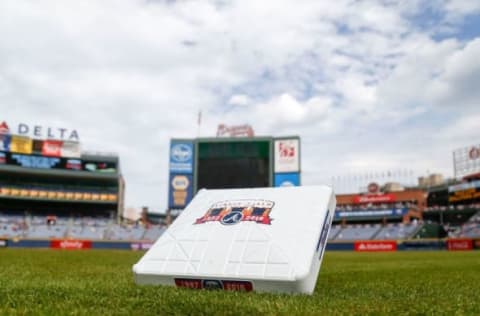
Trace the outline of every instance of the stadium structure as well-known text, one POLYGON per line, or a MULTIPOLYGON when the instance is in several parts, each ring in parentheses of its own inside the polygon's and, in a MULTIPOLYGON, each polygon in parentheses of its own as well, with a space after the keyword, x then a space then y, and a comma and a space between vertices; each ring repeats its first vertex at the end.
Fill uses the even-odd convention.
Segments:
POLYGON ((229 137, 182 139, 172 139, 170 145, 168 207, 175 213, 184 209, 191 199, 200 189, 245 188, 291 186, 297 186, 301 185, 300 150, 300 138, 296 135, 276 138, 270 137, 229 137))
POLYGON ((352 242, 355 250, 362 246, 367 250, 396 248, 402 240, 401 247, 419 249, 442 248, 462 250, 467 250, 480 247, 480 153, 480 146, 470 146, 454 151, 454 169, 456 177, 445 181, 441 175, 433 174, 428 177, 420 177, 417 186, 403 186, 398 183, 387 183, 381 187, 378 183, 370 183, 366 191, 353 194, 347 194, 337 195, 337 208, 333 225, 329 236, 330 244, 338 247, 347 242, 352 242))
MULTIPOLYGON (((200 189, 293 186, 301 185, 301 144, 299 136, 273 137, 231 137, 171 139, 169 151, 168 208, 168 215, 149 214, 145 208, 140 220, 132 223, 121 222, 125 185, 118 155, 81 152, 79 143, 71 140, 31 138, 12 134, 3 123, 0 127, 0 244, 12 247, 58 247, 60 240, 71 242, 60 244, 62 248, 93 248, 147 249, 164 231, 167 224, 181 212, 200 189)), ((380 183, 360 184, 367 189, 351 194, 337 194, 337 206, 327 249, 361 250, 438 249, 452 248, 463 249, 480 248, 480 145, 475 145, 453 151, 455 178, 445 181, 438 175, 418 179, 418 184, 380 183)))
MULTIPOLYGON (((123 225, 122 218, 124 206, 125 182, 121 172, 119 156, 112 153, 90 152, 81 152, 79 142, 66 139, 42 139, 12 133, 7 123, 3 122, 0 126, 0 238, 11 239, 10 245, 41 241, 49 243, 51 239, 82 240, 140 240, 144 238, 156 239, 163 230, 158 225, 149 230, 142 227, 123 225)), ((83 242, 71 243, 71 245, 83 247, 83 242)))

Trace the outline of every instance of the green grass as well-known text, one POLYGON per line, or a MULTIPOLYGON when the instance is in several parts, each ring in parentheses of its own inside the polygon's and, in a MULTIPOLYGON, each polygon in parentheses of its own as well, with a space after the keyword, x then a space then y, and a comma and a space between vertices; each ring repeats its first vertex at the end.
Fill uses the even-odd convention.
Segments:
POLYGON ((37 315, 102 315, 115 314, 138 315, 237 315, 323 315, 380 314, 399 315, 406 314, 429 315, 480 315, 480 252, 418 252, 372 253, 326 252, 317 287, 313 295, 286 295, 213 291, 200 291, 158 286, 138 286, 134 284, 131 267, 143 254, 139 252, 90 250, 86 251, 67 251, 20 249, 0 249, 0 315, 16 314, 37 315))

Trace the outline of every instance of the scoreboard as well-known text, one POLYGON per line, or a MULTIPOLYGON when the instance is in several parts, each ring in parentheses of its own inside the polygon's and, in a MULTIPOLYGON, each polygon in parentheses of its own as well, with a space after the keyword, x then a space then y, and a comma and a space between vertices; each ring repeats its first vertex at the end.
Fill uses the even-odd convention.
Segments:
POLYGON ((280 137, 282 138, 264 137, 234 138, 208 138, 186 139, 172 139, 170 143, 169 176, 169 190, 168 195, 169 209, 184 209, 199 189, 249 188, 281 186, 300 186, 300 140, 298 136, 280 137))

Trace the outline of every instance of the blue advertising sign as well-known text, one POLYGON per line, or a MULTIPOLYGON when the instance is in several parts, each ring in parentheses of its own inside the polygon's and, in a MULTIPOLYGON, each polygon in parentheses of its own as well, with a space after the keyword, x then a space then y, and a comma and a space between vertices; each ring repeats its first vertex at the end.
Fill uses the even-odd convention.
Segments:
POLYGON ((169 181, 169 209, 182 209, 186 207, 191 200, 193 196, 193 176, 190 174, 170 174, 169 181))
POLYGON ((192 174, 193 170, 194 147, 192 142, 182 141, 172 141, 170 145, 170 155, 169 166, 170 172, 181 173, 185 173, 192 174))
POLYGON ((361 217, 397 217, 402 216, 406 214, 408 210, 405 208, 401 208, 397 209, 383 209, 363 210, 341 211, 335 211, 335 219, 361 217))
POLYGON ((274 186, 277 187, 296 186, 300 186, 300 177, 299 173, 281 173, 279 174, 275 174, 274 177, 274 186))
POLYGON ((50 169, 56 166, 61 162, 60 158, 54 158, 50 157, 38 156, 18 154, 14 154, 11 156, 15 163, 23 167, 31 168, 50 169))
POLYGON ((6 134, 0 134, 0 151, 8 151, 10 150, 11 136, 6 134))

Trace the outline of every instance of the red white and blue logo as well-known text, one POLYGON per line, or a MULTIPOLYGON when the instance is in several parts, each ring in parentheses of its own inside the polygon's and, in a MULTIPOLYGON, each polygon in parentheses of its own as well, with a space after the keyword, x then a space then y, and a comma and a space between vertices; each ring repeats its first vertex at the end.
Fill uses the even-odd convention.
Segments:
POLYGON ((0 134, 9 134, 10 132, 10 130, 8 124, 4 121, 0 123, 0 134))
POLYGON ((274 206, 274 202, 267 200, 230 200, 228 201, 223 201, 213 204, 203 216, 197 219, 194 224, 202 224, 208 222, 219 222, 224 225, 234 225, 243 222, 257 222, 255 223, 270 225, 272 220, 270 216, 271 211, 274 206))

